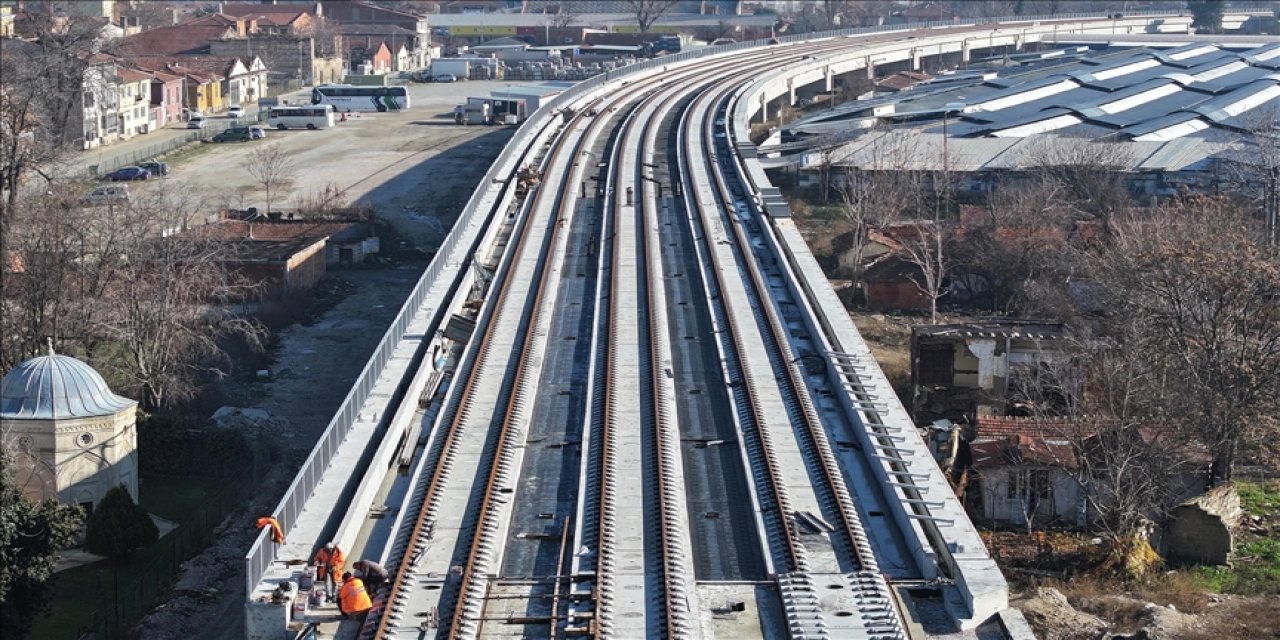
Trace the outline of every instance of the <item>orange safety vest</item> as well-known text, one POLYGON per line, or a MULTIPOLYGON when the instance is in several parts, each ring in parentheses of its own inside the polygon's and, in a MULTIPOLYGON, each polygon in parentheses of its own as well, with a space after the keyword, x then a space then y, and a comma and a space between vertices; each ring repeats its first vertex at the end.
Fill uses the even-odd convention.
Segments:
POLYGON ((314 562, 318 568, 317 577, 323 580, 326 576, 328 571, 332 571, 336 579, 340 578, 342 574, 345 563, 345 557, 341 549, 335 546, 332 553, 327 549, 322 547, 315 555, 314 562))
POLYGON ((345 582, 339 592, 339 600, 340 610, 346 614, 357 614, 367 611, 372 608, 372 602, 361 579, 353 577, 345 582))
POLYGON ((277 520, 273 517, 268 516, 266 517, 260 517, 257 521, 256 528, 260 530, 265 527, 270 526, 272 530, 272 540, 278 544, 284 542, 285 538, 282 529, 277 520))

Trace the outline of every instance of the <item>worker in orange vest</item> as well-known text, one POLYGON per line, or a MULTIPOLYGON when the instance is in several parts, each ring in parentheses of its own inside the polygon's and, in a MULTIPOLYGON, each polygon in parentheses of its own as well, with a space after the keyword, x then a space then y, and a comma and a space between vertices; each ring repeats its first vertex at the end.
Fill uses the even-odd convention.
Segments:
POLYGON ((328 588, 326 592, 332 596, 336 591, 336 581, 343 572, 345 561, 345 556, 339 547, 334 542, 329 542, 315 554, 313 563, 317 568, 317 580, 324 580, 328 588))
POLYGON ((273 542, 280 544, 284 542, 284 535, 281 527, 278 522, 274 517, 267 516, 258 518, 256 528, 260 530, 267 526, 271 527, 272 533, 272 538, 273 542))
POLYGON ((361 579, 353 577, 351 573, 347 572, 342 575, 343 585, 339 593, 338 600, 339 609, 345 619, 355 617, 362 625, 367 614, 372 608, 372 602, 361 579))

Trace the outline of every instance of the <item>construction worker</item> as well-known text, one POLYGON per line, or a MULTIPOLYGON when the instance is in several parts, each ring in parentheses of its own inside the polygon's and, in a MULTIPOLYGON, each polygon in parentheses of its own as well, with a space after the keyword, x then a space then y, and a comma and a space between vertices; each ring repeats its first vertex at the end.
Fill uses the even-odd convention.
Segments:
POLYGON ((327 587, 327 593, 331 596, 336 593, 336 581, 343 572, 345 561, 345 556, 339 547, 333 542, 329 542, 315 554, 313 563, 317 568, 317 581, 324 581, 327 587))
POLYGON ((368 594, 372 597, 376 596, 381 586, 388 578, 388 572, 383 566, 376 562, 369 560, 360 560, 351 565, 356 577, 363 579, 368 594))
POLYGON ((355 618, 362 624, 372 606, 372 602, 362 581, 348 572, 342 575, 343 584, 338 596, 338 607, 344 618, 348 619, 355 618))

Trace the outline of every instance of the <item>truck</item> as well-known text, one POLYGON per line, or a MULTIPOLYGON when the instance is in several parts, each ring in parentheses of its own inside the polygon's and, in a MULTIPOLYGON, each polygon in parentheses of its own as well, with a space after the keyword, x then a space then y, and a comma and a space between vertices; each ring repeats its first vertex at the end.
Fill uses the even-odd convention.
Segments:
POLYGON ((431 62, 430 70, 432 78, 446 76, 453 76, 458 80, 467 80, 470 76, 470 61, 458 59, 436 59, 431 62))
POLYGON ((479 124, 492 124, 493 121, 491 108, 489 104, 485 103, 469 103, 455 106, 453 113, 456 124, 466 125, 479 124))
POLYGON ((528 115, 527 101, 522 98, 469 97, 467 105, 473 105, 484 104, 488 106, 491 122, 506 124, 518 124, 524 121, 528 115))

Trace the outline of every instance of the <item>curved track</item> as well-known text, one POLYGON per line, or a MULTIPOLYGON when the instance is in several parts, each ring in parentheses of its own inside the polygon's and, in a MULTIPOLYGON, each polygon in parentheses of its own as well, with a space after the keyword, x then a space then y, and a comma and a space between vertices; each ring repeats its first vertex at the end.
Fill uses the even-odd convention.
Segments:
POLYGON ((733 138, 744 88, 780 66, 901 39, 901 32, 748 49, 625 79, 543 122, 546 147, 525 149, 520 196, 507 214, 489 275, 472 292, 475 328, 458 358, 444 403, 409 469, 411 488, 402 505, 385 559, 395 574, 362 635, 379 638, 459 638, 497 637, 698 638, 720 635, 820 638, 904 638, 906 620, 892 585, 952 584, 957 561, 937 526, 901 448, 907 437, 832 401, 832 388, 847 391, 856 409, 874 400, 855 370, 831 351, 829 336, 811 331, 817 300, 805 292, 761 207, 754 178, 733 138), (894 501, 910 506, 910 527, 882 518, 894 501), (857 453, 854 432, 869 432, 870 451, 857 453), (878 482, 876 464, 891 466, 892 482, 878 482), (816 356, 826 369, 805 365, 816 356))

